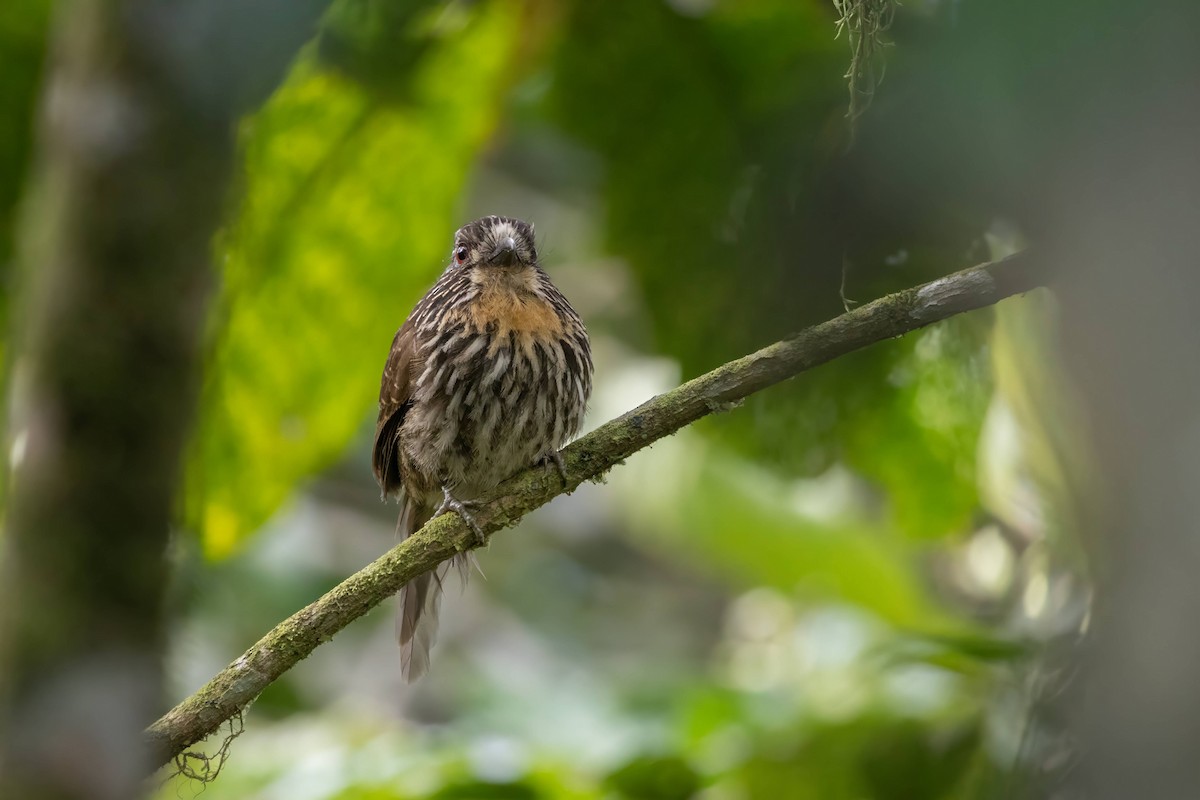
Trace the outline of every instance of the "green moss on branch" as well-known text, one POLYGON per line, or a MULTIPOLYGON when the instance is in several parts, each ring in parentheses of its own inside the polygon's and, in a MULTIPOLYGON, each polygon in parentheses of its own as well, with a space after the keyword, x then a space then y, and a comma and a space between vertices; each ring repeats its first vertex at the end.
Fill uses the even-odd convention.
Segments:
MULTIPOLYGON (((751 394, 848 353, 1038 286, 1039 273, 1026 253, 982 265, 877 300, 721 366, 666 393, 654 397, 570 445, 562 452, 567 473, 565 485, 558 474, 535 467, 511 478, 484 499, 475 518, 487 536, 515 524, 526 514, 586 481, 595 480, 639 450, 709 414, 732 407, 751 394)), ((338 585, 323 597, 283 621, 235 661, 145 731, 157 763, 164 763, 212 733, 252 701, 263 689, 341 629, 399 590, 404 584, 462 550, 477 546, 474 536, 458 515, 450 514, 431 520, 420 531, 338 585)))

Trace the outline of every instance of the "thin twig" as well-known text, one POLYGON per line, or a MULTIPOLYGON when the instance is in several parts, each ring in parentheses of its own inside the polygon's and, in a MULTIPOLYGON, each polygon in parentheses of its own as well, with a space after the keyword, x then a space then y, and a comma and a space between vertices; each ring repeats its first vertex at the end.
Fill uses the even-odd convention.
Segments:
POLYGON ((849 268, 849 260, 843 255, 842 271, 841 274, 841 282, 839 290, 839 295, 845 312, 849 313, 854 307, 858 305, 858 301, 851 299, 846 296, 846 287, 849 268))

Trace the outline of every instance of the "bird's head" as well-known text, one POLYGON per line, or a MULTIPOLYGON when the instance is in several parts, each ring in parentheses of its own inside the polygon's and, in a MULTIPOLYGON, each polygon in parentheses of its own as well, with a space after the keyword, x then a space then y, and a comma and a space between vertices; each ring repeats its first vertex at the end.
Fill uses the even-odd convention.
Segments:
POLYGON ((537 259, 533 226, 521 220, 498 216, 487 216, 469 223, 457 231, 451 256, 452 264, 479 273, 498 271, 520 271, 536 265, 537 259))

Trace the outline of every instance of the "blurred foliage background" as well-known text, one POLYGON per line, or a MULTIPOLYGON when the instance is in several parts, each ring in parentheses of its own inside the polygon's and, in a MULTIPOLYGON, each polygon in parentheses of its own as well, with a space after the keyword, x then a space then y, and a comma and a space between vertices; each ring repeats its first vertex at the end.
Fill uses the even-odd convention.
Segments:
MULTIPOLYGON (((882 52, 888 76, 852 129, 846 82, 851 50, 834 4, 823 0, 333 0, 281 86, 239 123, 240 178, 213 251, 223 279, 175 544, 169 674, 175 698, 186 695, 281 619, 392 545, 396 507, 381 504, 367 464, 378 378, 393 332, 445 263, 454 229, 485 212, 535 221, 545 265, 588 323, 598 360, 591 427, 668 387, 851 305, 1020 248, 1031 230, 1007 191, 1038 164, 1039 139, 1025 138, 1011 106, 1013 50, 965 49, 980 31, 1009 31, 996 3, 925 0, 900 7, 882 52), (960 160, 961 131, 1002 115, 1020 153, 960 160)), ((1087 604, 1085 560, 1072 544, 1066 500, 1082 478, 1062 466, 1078 435, 1052 357, 1053 299, 1037 292, 836 361, 640 453, 607 481, 555 501, 480 556, 485 577, 449 594, 432 674, 413 687, 400 685, 391 607, 372 612, 275 684, 253 706, 220 779, 205 788, 177 779, 161 788, 161 797, 381 800, 388 798, 954 798, 1011 796, 1055 759, 1057 743, 1028 707, 1049 680, 1033 655, 1079 629, 1087 604)), ((10 264, 16 200, 29 173, 31 122, 50 11, 46 0, 10 0, 0 20, 0 262, 10 264)))

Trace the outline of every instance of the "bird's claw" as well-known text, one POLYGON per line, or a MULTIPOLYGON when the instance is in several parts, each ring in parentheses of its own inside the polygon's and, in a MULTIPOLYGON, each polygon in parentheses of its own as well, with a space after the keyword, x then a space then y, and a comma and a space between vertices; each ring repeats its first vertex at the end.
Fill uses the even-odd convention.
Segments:
POLYGON ((470 509, 478 507, 479 503, 475 501, 465 501, 457 499, 451 495, 449 488, 443 486, 443 501, 434 513, 434 517, 453 511, 459 514, 462 519, 473 532, 479 544, 486 544, 486 538, 482 529, 473 517, 470 509))
POLYGON ((568 477, 564 461, 560 452, 556 449, 551 449, 539 457, 536 463, 540 463, 547 470, 554 464, 564 484, 568 484, 568 477))

